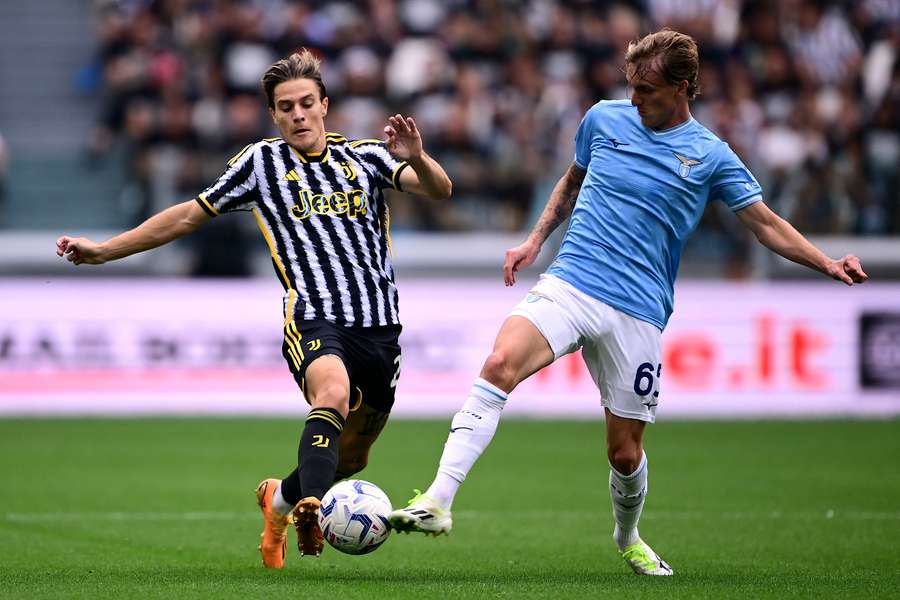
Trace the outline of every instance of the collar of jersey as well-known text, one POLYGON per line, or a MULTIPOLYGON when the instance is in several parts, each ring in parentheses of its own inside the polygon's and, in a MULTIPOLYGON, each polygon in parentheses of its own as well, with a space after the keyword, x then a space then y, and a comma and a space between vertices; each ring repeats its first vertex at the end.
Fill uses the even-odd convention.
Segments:
POLYGON ((641 123, 641 125, 644 129, 650 133, 655 136, 662 136, 677 132, 682 130, 687 127, 694 122, 693 116, 689 116, 689 118, 684 122, 667 129, 660 131, 654 130, 646 126, 641 123))
POLYGON ((304 163, 320 162, 324 162, 330 157, 330 150, 327 138, 325 148, 325 149, 318 153, 305 153, 289 145, 294 154, 304 163))

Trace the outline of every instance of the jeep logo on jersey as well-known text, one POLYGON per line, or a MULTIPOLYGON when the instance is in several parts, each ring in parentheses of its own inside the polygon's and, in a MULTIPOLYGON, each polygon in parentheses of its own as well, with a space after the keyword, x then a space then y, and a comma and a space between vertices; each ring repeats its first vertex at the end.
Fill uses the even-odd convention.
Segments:
POLYGON ((701 161, 695 159, 691 159, 674 152, 673 153, 680 163, 679 171, 678 172, 683 179, 688 177, 693 166, 701 164, 701 161))
POLYGON ((368 202, 367 194, 363 190, 357 189, 348 192, 339 191, 328 194, 314 194, 311 190, 303 189, 299 191, 300 202, 291 207, 291 211, 294 217, 301 220, 308 218, 313 213, 320 215, 330 214, 339 215, 345 214, 351 218, 367 214, 368 202))

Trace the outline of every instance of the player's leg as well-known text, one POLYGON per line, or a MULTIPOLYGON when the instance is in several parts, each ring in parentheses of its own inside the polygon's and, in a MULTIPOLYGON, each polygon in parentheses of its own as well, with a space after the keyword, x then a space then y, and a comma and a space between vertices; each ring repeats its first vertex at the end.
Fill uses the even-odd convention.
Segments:
POLYGON ((673 575, 673 569, 641 539, 638 530, 638 524, 648 490, 648 461, 642 445, 642 437, 646 422, 617 416, 607 408, 606 413, 608 459, 610 464, 609 485, 615 523, 613 536, 620 552, 628 565, 638 574, 657 575, 673 575))
POLYGON ((352 477, 363 470, 368 465, 368 459, 371 448, 383 429, 389 416, 389 412, 382 411, 363 402, 357 409, 350 412, 341 439, 340 449, 335 481, 352 477))
POLYGON ((487 358, 463 405, 453 418, 436 477, 426 494, 437 502, 440 507, 449 509, 458 490, 476 461, 488 446, 495 433, 509 393, 522 381, 554 360, 554 355, 547 341, 531 321, 521 316, 512 315, 503 323, 495 341, 492 352, 487 358))
POLYGON ((583 357, 601 392, 606 417, 607 455, 610 467, 609 486, 615 524, 613 537, 623 558, 635 572, 642 574, 671 575, 673 570, 639 537, 638 524, 647 494, 648 464, 642 443, 646 423, 655 421, 655 413, 659 395, 660 357, 660 332, 656 327, 605 305, 601 309, 605 314, 603 335, 584 346, 583 357))
MULTIPOLYGON (((333 483, 349 478, 363 470, 368 465, 368 458, 371 448, 387 421, 390 414, 363 404, 357 408, 351 409, 341 434, 337 466, 333 483)), ((295 469, 289 476, 282 480, 281 489, 288 488, 288 481, 299 480, 299 469, 295 469)), ((285 500, 285 513, 290 512, 294 506, 285 500)), ((298 503, 301 492, 297 491, 296 495, 298 503)), ((297 483, 298 491, 301 486, 297 483)))
POLYGON ((456 493, 474 464, 487 447, 495 434, 507 396, 519 383, 541 368, 552 362, 554 355, 547 341, 530 320, 514 314, 504 322, 498 334, 492 351, 485 362, 463 405, 453 418, 435 479, 424 494, 417 491, 407 507, 393 511, 390 516, 391 525, 399 531, 415 531, 435 535, 449 532, 452 526, 451 507, 456 493))
POLYGON ((260 549, 266 567, 283 567, 287 528, 293 522, 297 531, 297 542, 301 555, 319 555, 325 545, 317 519, 321 497, 335 480, 338 467, 338 455, 346 416, 349 409, 349 377, 342 358, 326 354, 314 358, 302 372, 307 401, 311 405, 301 437, 298 452, 298 467, 282 480, 266 479, 257 487, 257 499, 264 516, 263 540, 260 549))
POLYGON ((298 451, 298 465, 300 488, 303 497, 297 504, 293 511, 294 524, 297 531, 297 543, 301 555, 319 555, 324 547, 324 539, 318 524, 318 511, 322 497, 335 480, 342 434, 349 409, 350 385, 348 372, 342 359, 335 355, 323 355, 312 361, 306 369, 305 378, 307 399, 312 407, 307 416, 298 451))
POLYGON ((581 340, 580 318, 575 312, 578 308, 578 301, 571 287, 553 276, 542 276, 541 280, 513 310, 499 332, 492 352, 484 363, 479 378, 475 381, 461 410, 454 416, 435 479, 424 495, 418 492, 407 507, 393 512, 391 522, 396 529, 436 534, 448 532, 452 524, 449 511, 456 493, 474 464, 493 438, 508 395, 519 383, 557 358, 578 348, 581 340))
POLYGON ((642 448, 642 437, 646 422, 617 416, 605 408, 607 452, 610 468, 609 482, 615 520, 614 538, 621 551, 626 547, 637 542, 639 537, 637 527, 647 490, 647 461, 642 448))
POLYGON ((306 369, 306 386, 307 398, 313 407, 301 440, 299 472, 300 484, 304 497, 297 505, 293 514, 301 554, 319 554, 325 542, 317 521, 321 498, 336 480, 355 474, 367 465, 370 448, 384 427, 393 404, 400 363, 399 324, 381 327, 341 329, 339 333, 341 357, 322 356, 306 369), (354 402, 351 411, 350 400, 351 378, 354 402), (328 423, 341 426, 332 431, 328 431, 328 423))
MULTIPOLYGON (((384 427, 390 413, 361 403, 361 393, 356 389, 350 394, 355 397, 358 393, 356 404, 351 409, 339 439, 338 461, 332 484, 340 480, 348 478, 363 470, 367 466, 370 449, 384 427)), ((300 479, 300 471, 299 467, 281 481, 273 480, 277 486, 273 499, 273 503, 281 515, 289 515, 302 498, 300 479), (278 497, 285 494, 290 500, 278 497)), ((311 534, 302 535, 298 530, 298 548, 302 554, 310 553, 299 546, 300 539, 311 534)), ((303 520, 297 520, 294 525, 300 526, 303 520)))
MULTIPOLYGON (((310 462, 311 466, 304 469, 298 468, 282 480, 264 479, 257 488, 256 497, 263 514, 264 525, 260 549, 265 567, 277 568, 283 566, 288 527, 294 519, 292 513, 302 500, 311 497, 315 499, 316 488, 329 487, 333 479, 336 462, 337 439, 331 441, 331 437, 338 437, 349 401, 339 399, 349 388, 347 372, 343 362, 344 349, 339 333, 332 324, 321 321, 299 321, 299 326, 291 320, 285 322, 283 353, 292 374, 307 400, 312 406, 301 436, 298 463, 310 462), (304 483, 300 474, 306 470, 304 483)), ((307 537, 313 540, 307 553, 313 553, 316 546, 316 528, 306 527, 309 531, 307 537)))
POLYGON ((341 439, 338 463, 335 480, 349 478, 367 467, 370 450, 386 424, 394 403, 396 387, 400 373, 401 351, 398 339, 402 328, 397 325, 345 331, 345 350, 349 367, 353 375, 351 398, 352 404, 341 439))

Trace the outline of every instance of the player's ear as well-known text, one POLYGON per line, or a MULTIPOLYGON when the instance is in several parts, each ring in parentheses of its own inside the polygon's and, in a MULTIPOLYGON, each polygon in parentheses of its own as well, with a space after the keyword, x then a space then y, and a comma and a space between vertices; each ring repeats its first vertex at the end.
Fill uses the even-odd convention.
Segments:
POLYGON ((277 125, 276 115, 275 111, 273 107, 269 106, 268 109, 273 122, 277 125))
POLYGON ((679 95, 683 94, 686 96, 689 85, 687 80, 683 80, 679 82, 677 90, 677 94, 679 95))
POLYGON ((324 97, 321 102, 322 106, 322 115, 323 117, 327 115, 328 108, 329 104, 329 99, 328 97, 324 97))

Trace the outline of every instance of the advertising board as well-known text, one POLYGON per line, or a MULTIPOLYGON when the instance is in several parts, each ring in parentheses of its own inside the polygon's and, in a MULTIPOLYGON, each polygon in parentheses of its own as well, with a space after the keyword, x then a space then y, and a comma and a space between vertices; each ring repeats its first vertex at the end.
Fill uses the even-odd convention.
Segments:
MULTIPOLYGON (((69 278, 50 280, 0 279, 0 414, 302 414, 308 409, 281 359, 281 289, 267 280, 227 281, 69 278)), ((809 284, 682 283, 676 290, 676 311, 664 334, 658 418, 885 416, 900 414, 900 285, 868 284, 851 288, 825 281, 809 284)), ((505 289, 501 281, 478 279, 400 280, 403 357, 395 413, 401 416, 447 416, 459 407, 480 367, 507 312, 528 292, 529 280, 505 289)), ((514 391, 506 409, 510 414, 540 417, 597 418, 602 412, 599 395, 577 352, 536 374, 514 391)))

